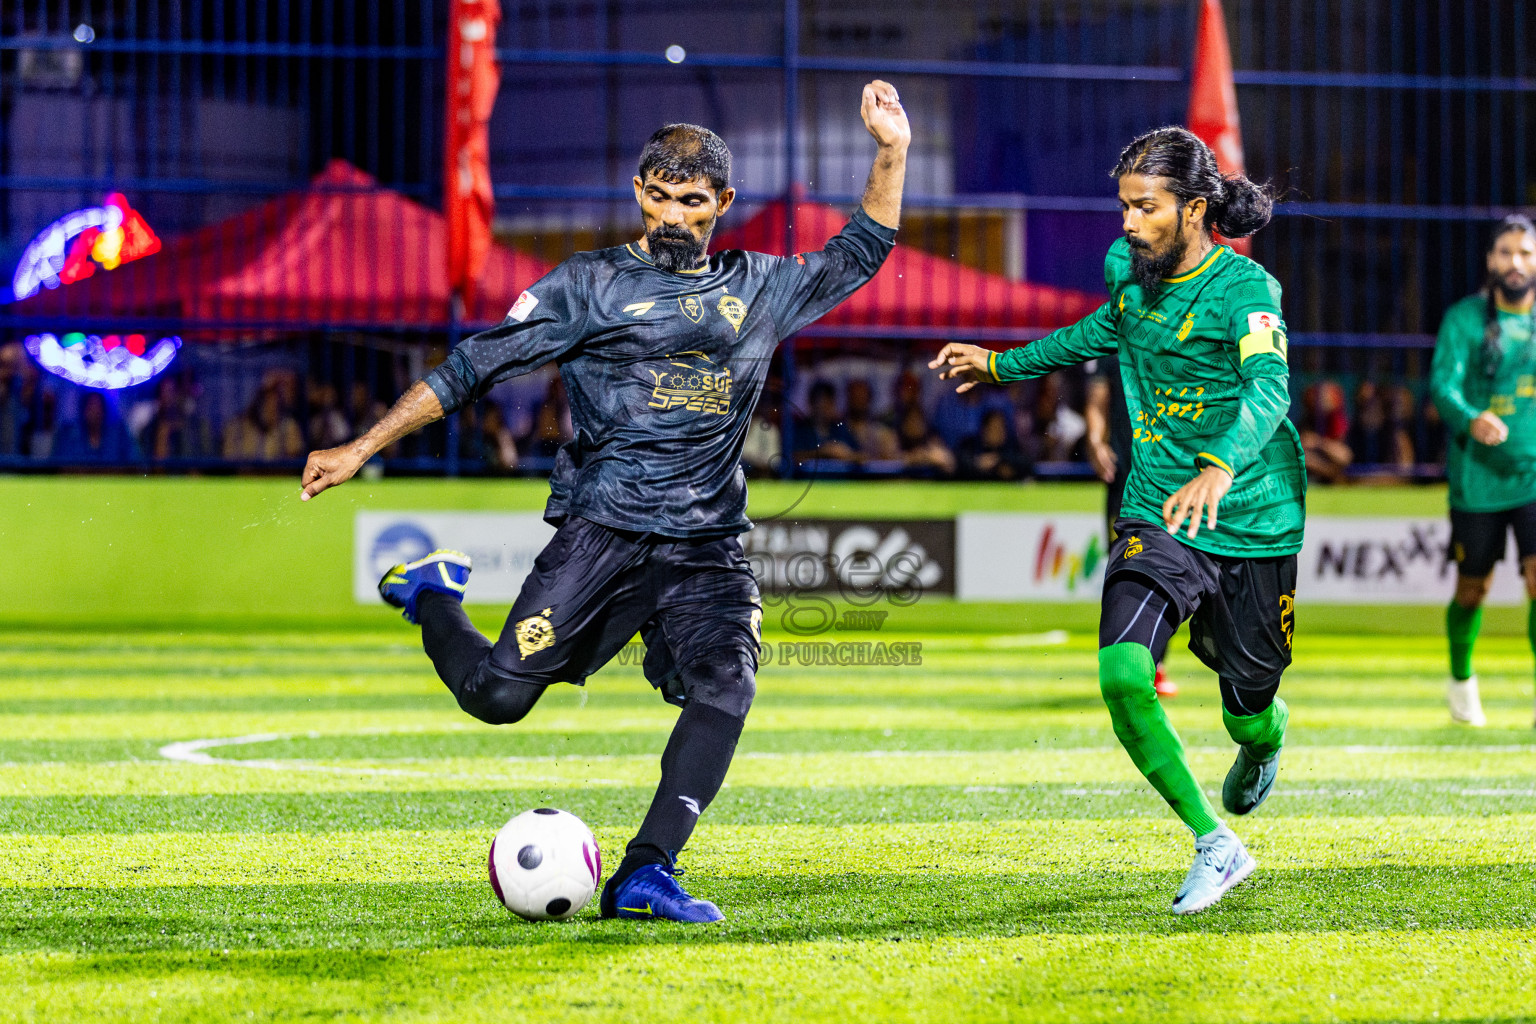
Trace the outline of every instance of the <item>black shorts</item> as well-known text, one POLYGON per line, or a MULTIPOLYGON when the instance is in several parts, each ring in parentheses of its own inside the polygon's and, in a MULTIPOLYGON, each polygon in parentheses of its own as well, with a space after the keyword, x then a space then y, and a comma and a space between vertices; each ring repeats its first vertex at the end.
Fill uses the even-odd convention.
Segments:
POLYGON ((736 536, 684 540, 612 529, 578 517, 568 518, 536 559, 491 654, 491 667, 499 674, 537 684, 568 682, 579 684, 613 658, 639 632, 645 644, 644 673, 671 703, 684 704, 687 695, 678 665, 695 665, 707 660, 738 659, 757 669, 761 610, 758 586, 736 536))
POLYGON ((1457 563, 1459 574, 1469 577, 1484 577, 1491 573, 1495 565, 1504 558, 1508 531, 1513 528, 1518 555, 1521 560, 1536 555, 1536 502, 1512 509, 1496 512, 1469 512, 1450 509, 1451 541, 1448 551, 1449 558, 1457 563))
POLYGON ((1291 664, 1297 555, 1249 558, 1219 556, 1200 551, 1175 539, 1163 526, 1136 519, 1121 519, 1114 524, 1118 536, 1111 548, 1106 569, 1106 593, 1115 578, 1125 573, 1147 579, 1177 607, 1179 618, 1190 622, 1190 651, 1221 677, 1237 683, 1264 684, 1276 679, 1291 664))

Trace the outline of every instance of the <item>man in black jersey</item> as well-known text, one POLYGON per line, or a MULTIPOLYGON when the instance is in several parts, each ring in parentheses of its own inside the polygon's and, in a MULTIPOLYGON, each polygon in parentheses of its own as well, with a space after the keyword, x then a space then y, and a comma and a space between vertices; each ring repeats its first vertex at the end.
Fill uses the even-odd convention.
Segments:
POLYGON ((863 88, 861 115, 878 148, 860 209, 824 250, 783 258, 734 250, 705 255, 716 220, 731 207, 730 153, 715 133, 693 125, 665 125, 645 145, 634 184, 645 233, 629 245, 574 255, 522 294, 499 326, 466 340, 401 398, 378 425, 350 444, 311 454, 302 476, 305 500, 350 479, 370 456, 400 438, 483 396, 495 383, 555 361, 568 391, 575 436, 558 454, 545 516, 558 530, 537 560, 494 645, 473 627, 459 604, 470 569, 465 555, 442 551, 390 571, 379 586, 384 598, 422 626, 425 650, 464 710, 487 723, 513 723, 525 717, 551 682, 583 683, 639 631, 646 644, 646 678, 682 710, 661 759, 661 783, 643 823, 601 896, 602 915, 701 922, 723 919, 715 904, 691 898, 676 881, 675 858, 724 780, 755 691, 761 610, 757 588, 736 536, 750 527, 740 455, 776 344, 834 308, 873 276, 895 244, 910 129, 895 88, 879 80, 863 88))

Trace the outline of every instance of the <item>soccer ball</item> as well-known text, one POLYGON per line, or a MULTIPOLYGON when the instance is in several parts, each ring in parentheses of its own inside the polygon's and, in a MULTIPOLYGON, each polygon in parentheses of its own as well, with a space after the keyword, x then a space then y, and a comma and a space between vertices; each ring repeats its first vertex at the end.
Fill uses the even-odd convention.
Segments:
POLYGON ((588 903, 594 893, 601 874, 601 853, 592 832, 579 818, 569 812, 540 807, 515 816, 499 830, 492 843, 488 860, 489 880, 499 900, 513 912, 528 920, 563 920, 576 914, 588 903))

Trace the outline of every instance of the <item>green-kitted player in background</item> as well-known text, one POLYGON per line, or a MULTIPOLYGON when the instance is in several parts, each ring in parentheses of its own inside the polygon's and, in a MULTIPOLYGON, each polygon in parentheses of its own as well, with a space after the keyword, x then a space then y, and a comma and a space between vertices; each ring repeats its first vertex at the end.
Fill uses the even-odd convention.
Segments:
POLYGON ((1512 215, 1496 225, 1487 258, 1488 280, 1484 291, 1456 302, 1446 313, 1439 332, 1432 368, 1432 394, 1449 431, 1448 464, 1451 546, 1458 573, 1455 595, 1446 611, 1451 670, 1447 696, 1453 720, 1477 727, 1487 724, 1471 659, 1494 566, 1504 556, 1508 531, 1512 528, 1527 592, 1533 601, 1528 617, 1528 634, 1536 650, 1536 341, 1533 337, 1533 300, 1536 296, 1536 227, 1524 216, 1512 215))
POLYGON ((1116 734, 1139 769, 1195 835, 1195 861, 1173 902, 1174 913, 1194 913, 1213 904, 1254 870, 1254 861, 1233 831, 1221 822, 1187 764, 1183 747, 1154 693, 1154 671, 1178 625, 1191 620, 1191 650, 1219 675, 1224 724, 1240 750, 1223 786, 1223 804, 1232 814, 1247 814, 1265 800, 1273 785, 1289 712, 1277 695, 1281 674, 1290 663, 1297 560, 1304 524, 1305 472, 1300 440, 1289 420, 1287 346, 1278 285, 1262 267, 1213 240, 1212 228, 1229 238, 1249 235, 1268 222, 1273 202, 1265 190, 1240 176, 1223 178, 1208 147, 1184 128, 1168 127, 1140 136, 1123 151, 1115 168, 1126 236, 1112 244, 1104 265, 1110 300, 1087 318, 1023 348, 998 353, 964 344, 948 344, 930 366, 962 381, 958 388, 1035 377, 1097 357, 1118 354, 1133 435, 1132 466, 1106 571, 1100 627, 1099 681, 1116 734))

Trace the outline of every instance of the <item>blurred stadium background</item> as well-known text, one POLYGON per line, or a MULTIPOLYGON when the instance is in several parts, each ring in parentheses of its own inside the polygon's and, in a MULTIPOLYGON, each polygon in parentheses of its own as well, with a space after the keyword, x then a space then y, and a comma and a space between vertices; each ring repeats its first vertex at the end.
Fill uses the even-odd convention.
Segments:
MULTIPOLYGON (((0 13, 0 469, 33 473, 88 467, 178 473, 295 472, 303 453, 366 428, 401 390, 468 333, 499 318, 519 290, 569 253, 634 237, 638 221, 628 180, 643 139, 663 121, 690 120, 718 129, 733 149, 742 201, 721 227, 721 242, 787 252, 820 244, 858 200, 871 149, 855 111, 860 84, 877 74, 897 82, 915 127, 898 273, 783 347, 748 458, 760 475, 802 475, 829 418, 849 423, 858 458, 816 466, 817 473, 987 476, 963 455, 988 405, 1004 414, 1013 476, 1083 477, 1083 374, 1065 374, 967 404, 946 396, 914 367, 947 339, 1017 345, 1078 316, 1102 297, 1101 259, 1119 224, 1106 168, 1134 133, 1188 116, 1199 3, 1188 0, 1021 0, 1014 2, 504 0, 493 46, 502 81, 489 126, 494 244, 478 294, 456 306, 445 269, 443 204, 449 0, 312 3, 307 0, 10 0, 0 13), (75 234, 52 250, 73 283, 22 281, 30 245, 71 212, 104 208, 112 195, 161 248, 113 270, 75 234), (44 335, 152 356, 163 337, 183 341, 159 376, 110 390, 81 387, 41 368, 25 344, 44 335)), ((1287 200, 1252 252, 1283 283, 1293 342, 1293 408, 1321 480, 1435 478, 1445 442, 1426 392, 1429 349, 1443 309, 1480 285, 1487 222, 1533 201, 1531 13, 1518 0, 1433 0, 1408 6, 1380 0, 1297 0, 1288 4, 1223 4, 1248 174, 1280 185, 1287 200)), ((486 403, 385 453, 387 474, 540 474, 570 427, 557 377, 548 372, 501 386, 486 403)))

